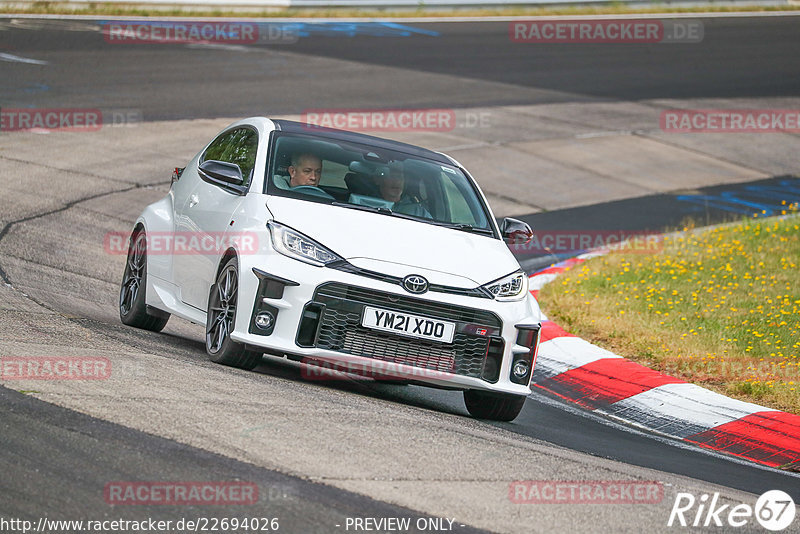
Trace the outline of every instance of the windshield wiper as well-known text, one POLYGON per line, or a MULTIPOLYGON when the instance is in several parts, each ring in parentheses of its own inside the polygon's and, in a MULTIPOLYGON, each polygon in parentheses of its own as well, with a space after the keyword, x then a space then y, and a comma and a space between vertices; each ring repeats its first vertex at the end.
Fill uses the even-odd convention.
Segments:
POLYGON ((484 228, 476 227, 472 225, 463 223, 449 223, 445 226, 455 229, 472 233, 476 233, 486 235, 494 236, 494 232, 492 230, 484 228))
POLYGON ((364 211, 375 212, 383 214, 390 215, 395 214, 391 209, 384 207, 376 207, 363 205, 353 204, 342 202, 336 201, 331 203, 334 206, 360 210, 364 211))

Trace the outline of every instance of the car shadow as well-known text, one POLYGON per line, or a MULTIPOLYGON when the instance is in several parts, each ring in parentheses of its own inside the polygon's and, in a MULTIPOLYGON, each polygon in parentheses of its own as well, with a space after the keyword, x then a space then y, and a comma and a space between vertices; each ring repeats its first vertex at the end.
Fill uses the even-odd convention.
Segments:
POLYGON ((319 387, 351 393, 397 403, 454 415, 469 417, 463 404, 461 391, 446 390, 392 381, 383 382, 378 380, 341 373, 334 377, 328 376, 322 377, 316 376, 310 377, 315 366, 272 356, 264 356, 260 365, 255 368, 254 372, 319 387))

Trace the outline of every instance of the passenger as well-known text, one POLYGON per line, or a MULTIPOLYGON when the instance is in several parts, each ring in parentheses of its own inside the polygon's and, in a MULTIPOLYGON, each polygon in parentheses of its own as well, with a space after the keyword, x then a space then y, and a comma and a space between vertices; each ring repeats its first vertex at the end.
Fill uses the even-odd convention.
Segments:
POLYGON ((375 175, 375 182, 379 189, 383 199, 392 202, 397 202, 401 200, 405 185, 405 179, 403 169, 400 163, 394 162, 388 167, 379 168, 375 175))
POLYGON ((380 170, 374 175, 374 180, 378 188, 383 199, 394 203, 392 210, 398 213, 420 217, 432 218, 431 214, 422 205, 419 199, 410 195, 404 195, 405 185, 405 177, 402 163, 398 162, 391 162, 388 167, 388 173, 381 173, 380 170))

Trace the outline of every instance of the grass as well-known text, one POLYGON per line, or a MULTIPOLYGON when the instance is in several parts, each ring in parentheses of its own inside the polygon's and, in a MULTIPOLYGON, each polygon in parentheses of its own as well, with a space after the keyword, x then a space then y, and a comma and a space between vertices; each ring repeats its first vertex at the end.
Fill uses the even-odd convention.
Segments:
POLYGON ((161 17, 170 16, 233 18, 237 17, 258 18, 384 18, 441 17, 538 16, 557 15, 605 15, 628 14, 736 12, 792 11, 798 8, 789 4, 772 6, 753 5, 749 6, 717 6, 713 5, 680 7, 665 5, 656 5, 644 8, 633 8, 613 3, 603 6, 510 7, 506 8, 423 9, 424 1, 419 9, 398 10, 334 8, 324 9, 317 8, 293 9, 269 9, 249 11, 241 10, 202 10, 167 8, 123 6, 99 2, 83 7, 74 7, 58 2, 36 2, 28 7, 0 7, 0 14, 45 14, 111 16, 161 17))
POLYGON ((800 221, 796 206, 786 205, 786 218, 757 218, 712 228, 681 232, 665 239, 663 250, 655 254, 611 253, 576 266, 542 289, 538 297, 546 314, 569 331, 618 354, 665 373, 733 397, 800 415, 800 221))

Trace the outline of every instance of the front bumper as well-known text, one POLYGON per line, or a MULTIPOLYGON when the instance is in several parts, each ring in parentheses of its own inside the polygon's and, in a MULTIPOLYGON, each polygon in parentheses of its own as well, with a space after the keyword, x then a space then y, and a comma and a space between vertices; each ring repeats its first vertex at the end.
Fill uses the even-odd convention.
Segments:
POLYGON ((312 266, 275 254, 267 258, 243 257, 240 276, 240 309, 231 338, 235 341, 263 348, 268 352, 294 355, 309 362, 326 362, 339 369, 375 376, 386 376, 441 387, 482 390, 527 396, 538 344, 539 309, 532 296, 517 302, 499 302, 492 299, 430 291, 422 295, 412 296, 396 284, 329 268, 312 266), (360 325, 364 306, 373 306, 456 323, 453 343, 444 343, 380 332, 360 325), (515 359, 529 359, 530 371, 522 380, 512 377, 511 370, 515 359), (274 323, 267 329, 255 328, 254 315, 267 310, 276 317, 274 323))

